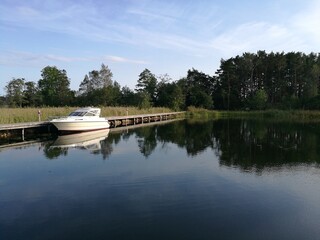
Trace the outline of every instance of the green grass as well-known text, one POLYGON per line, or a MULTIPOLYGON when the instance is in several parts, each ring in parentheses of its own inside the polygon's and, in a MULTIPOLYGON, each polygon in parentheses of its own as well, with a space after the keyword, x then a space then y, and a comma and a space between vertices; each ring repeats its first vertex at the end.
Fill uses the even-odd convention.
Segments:
POLYGON ((275 110, 253 111, 215 111, 190 107, 189 107, 186 115, 188 118, 207 119, 227 118, 248 119, 262 119, 267 120, 288 121, 311 122, 315 122, 320 121, 320 111, 312 110, 313 111, 307 110, 275 110))
MULTIPOLYGON (((6 124, 26 122, 33 122, 38 121, 38 110, 42 111, 41 112, 41 121, 45 121, 55 116, 65 116, 77 108, 75 107, 56 107, 58 108, 50 107, 47 108, 0 108, 0 124, 6 124)), ((112 116, 123 116, 127 115, 127 110, 129 115, 155 113, 174 112, 167 108, 159 108, 141 109, 133 107, 101 107, 101 116, 105 117, 112 116)))
POLYGON ((201 108, 196 108, 192 106, 191 106, 187 108, 186 117, 189 118, 199 118, 203 119, 216 118, 220 117, 221 115, 219 111, 209 110, 201 108))
POLYGON ((263 111, 225 111, 220 113, 221 117, 234 118, 249 118, 270 119, 290 121, 320 121, 320 111, 312 110, 313 111, 307 110, 267 110, 263 111))

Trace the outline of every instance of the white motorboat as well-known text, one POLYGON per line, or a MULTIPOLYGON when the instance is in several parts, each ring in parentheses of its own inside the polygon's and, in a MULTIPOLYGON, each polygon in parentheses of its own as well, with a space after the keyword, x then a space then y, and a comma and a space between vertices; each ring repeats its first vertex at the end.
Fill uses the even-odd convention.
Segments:
POLYGON ((100 117, 101 109, 99 108, 88 107, 84 108, 78 109, 73 112, 68 115, 70 116, 56 118, 51 120, 50 122, 57 128, 60 133, 71 133, 89 131, 104 129, 106 129, 110 127, 108 120, 106 118, 100 117))

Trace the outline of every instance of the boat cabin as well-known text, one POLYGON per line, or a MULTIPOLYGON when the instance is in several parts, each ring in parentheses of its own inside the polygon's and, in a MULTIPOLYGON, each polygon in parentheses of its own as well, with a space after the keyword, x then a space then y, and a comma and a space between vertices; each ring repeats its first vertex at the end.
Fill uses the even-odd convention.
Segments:
POLYGON ((100 108, 80 108, 82 109, 78 109, 68 115, 71 116, 78 116, 76 117, 83 116, 90 116, 94 117, 92 116, 98 117, 100 116, 101 110, 100 108))

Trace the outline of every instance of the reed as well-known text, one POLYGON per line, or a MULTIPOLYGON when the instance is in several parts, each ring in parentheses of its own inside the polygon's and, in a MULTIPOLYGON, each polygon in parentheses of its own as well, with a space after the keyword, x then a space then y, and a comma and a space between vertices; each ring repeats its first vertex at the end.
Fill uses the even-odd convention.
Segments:
MULTIPOLYGON (((75 107, 45 107, 41 108, 0 108, 0 124, 6 124, 26 122, 33 122, 38 121, 38 109, 41 113, 41 121, 46 121, 51 119, 56 116, 65 116, 77 108, 75 107)), ((159 108, 141 109, 133 107, 101 107, 101 116, 105 117, 112 116, 120 116, 131 115, 153 113, 174 112, 170 109, 166 108, 159 108)))
POLYGON ((216 118, 220 117, 220 113, 219 111, 209 110, 201 108, 198 108, 191 106, 187 108, 186 116, 189 118, 199 118, 203 119, 216 118))
POLYGON ((189 107, 186 115, 188 118, 207 119, 221 118, 244 119, 258 119, 284 121, 307 122, 320 122, 320 111, 311 110, 274 110, 252 111, 217 111, 202 109, 201 108, 189 107))
POLYGON ((312 110, 265 110, 263 111, 224 111, 220 112, 220 116, 222 117, 231 118, 243 118, 248 119, 246 118, 259 119, 265 119, 285 121, 291 121, 308 122, 312 121, 313 122, 320 121, 320 111, 312 110))

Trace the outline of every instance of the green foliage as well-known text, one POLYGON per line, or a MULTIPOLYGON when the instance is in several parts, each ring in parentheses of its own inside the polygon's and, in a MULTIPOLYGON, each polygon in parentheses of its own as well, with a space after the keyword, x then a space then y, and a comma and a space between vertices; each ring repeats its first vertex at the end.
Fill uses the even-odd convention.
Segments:
POLYGON ((182 110, 190 106, 207 109, 232 110, 238 110, 249 109, 253 110, 272 109, 320 109, 318 97, 320 88, 320 55, 314 53, 306 54, 299 52, 279 53, 260 51, 256 53, 246 53, 227 59, 223 59, 214 77, 192 68, 187 72, 187 76, 178 80, 172 80, 168 74, 160 75, 157 79, 149 69, 144 69, 139 75, 135 91, 122 86, 112 80, 113 75, 108 66, 102 64, 100 70, 93 70, 86 74, 79 87, 79 92, 69 90, 70 81, 65 70, 60 70, 55 67, 46 66, 41 72, 41 78, 38 83, 26 82, 23 78, 14 79, 7 84, 6 89, 5 104, 13 107, 40 106, 86 106, 90 105, 113 106, 136 106, 142 108, 150 108, 151 106, 168 107, 175 110, 182 110))
POLYGON ((23 105, 29 107, 38 106, 42 105, 42 99, 38 89, 35 83, 30 81, 28 82, 26 82, 25 85, 23 105))
POLYGON ((18 78, 16 79, 14 78, 7 84, 5 88, 6 88, 7 100, 9 106, 14 107, 21 107, 23 103, 23 93, 25 81, 24 78, 18 78))
MULTIPOLYGON (((307 55, 300 52, 276 53, 272 52, 268 54, 264 51, 259 51, 255 54, 249 53, 245 53, 241 56, 237 56, 226 60, 222 60, 220 67, 217 72, 217 83, 215 87, 214 99, 216 108, 229 110, 236 109, 252 108, 252 104, 257 100, 255 95, 259 89, 263 89, 267 95, 267 102, 266 106, 273 108, 295 108, 299 107, 299 102, 317 96, 319 88, 320 64, 319 54, 312 53, 307 55)), ((260 108, 253 106, 256 110, 260 108)))
POLYGON ((186 115, 188 118, 203 119, 209 119, 216 118, 220 117, 220 113, 216 111, 204 109, 202 108, 197 108, 193 106, 189 106, 187 109, 186 115))
POLYGON ((139 92, 137 96, 138 96, 138 105, 139 109, 148 109, 152 107, 151 98, 149 94, 147 92, 143 91, 141 92, 139 92))
POLYGON ((214 78, 210 77, 210 76, 198 71, 194 69, 188 71, 188 74, 186 80, 186 105, 189 106, 193 106, 202 108, 211 109, 213 108, 213 100, 212 98, 213 94, 214 78))
POLYGON ((305 109, 316 110, 316 109, 320 109, 320 95, 317 95, 317 96, 310 98, 309 99, 305 101, 303 105, 305 109))
MULTIPOLYGON (((157 88, 157 80, 154 74, 153 75, 149 69, 145 69, 144 71, 140 73, 139 78, 136 85, 136 91, 139 93, 144 92, 148 94, 150 98, 150 103, 151 105, 155 105, 156 100, 157 88)), ((141 102, 138 103, 141 104, 141 102)))
POLYGON ((174 83, 160 82, 158 85, 157 105, 159 106, 168 107, 176 111, 177 111, 184 108, 185 97, 180 86, 178 84, 174 83))
POLYGON ((121 92, 121 96, 119 102, 121 106, 136 106, 138 105, 138 101, 137 96, 134 92, 134 91, 129 88, 130 87, 124 86, 126 87, 122 87, 121 92))
POLYGON ((213 101, 210 95, 203 91, 198 87, 193 87, 188 91, 190 91, 188 97, 188 105, 194 106, 196 107, 208 109, 212 109, 213 107, 213 101))
POLYGON ((100 70, 93 70, 86 74, 82 82, 80 83, 77 100, 77 103, 82 106, 88 105, 107 105, 114 106, 118 105, 120 90, 120 85, 112 80, 113 75, 110 69, 106 65, 102 64, 100 70))
POLYGON ((253 96, 251 100, 250 98, 250 103, 251 109, 256 109, 260 110, 265 109, 267 101, 267 94, 263 89, 259 89, 253 96))
POLYGON ((66 70, 60 70, 56 67, 46 66, 42 71, 41 77, 43 78, 38 81, 39 88, 39 92, 40 90, 42 96, 43 104, 50 106, 56 106, 69 105, 72 98, 72 94, 70 88, 69 89, 70 84, 70 80, 68 79, 66 70))

